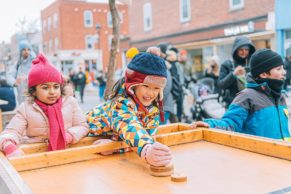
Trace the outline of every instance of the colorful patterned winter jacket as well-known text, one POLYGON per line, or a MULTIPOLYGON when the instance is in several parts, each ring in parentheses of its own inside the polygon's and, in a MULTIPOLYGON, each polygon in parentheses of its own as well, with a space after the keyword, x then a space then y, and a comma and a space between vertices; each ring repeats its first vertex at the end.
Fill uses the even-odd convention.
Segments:
POLYGON ((267 84, 268 83, 258 84, 249 78, 247 88, 240 92, 236 97, 230 106, 228 110, 220 120, 210 119, 203 120, 210 125, 211 128, 218 128, 238 132, 259 136, 270 138, 290 141, 290 136, 288 128, 288 110, 286 104, 285 99, 282 94, 276 103, 267 84))
POLYGON ((143 111, 138 110, 138 106, 131 97, 126 97, 123 95, 124 91, 124 84, 119 91, 117 96, 112 100, 107 100, 104 104, 97 106, 93 109, 87 113, 87 122, 89 126, 91 134, 98 135, 110 135, 114 134, 118 135, 120 139, 125 141, 129 146, 138 148, 139 156, 144 145, 150 143, 155 143, 151 136, 155 134, 159 125, 159 111, 158 107, 154 106, 148 109, 148 114, 143 111))

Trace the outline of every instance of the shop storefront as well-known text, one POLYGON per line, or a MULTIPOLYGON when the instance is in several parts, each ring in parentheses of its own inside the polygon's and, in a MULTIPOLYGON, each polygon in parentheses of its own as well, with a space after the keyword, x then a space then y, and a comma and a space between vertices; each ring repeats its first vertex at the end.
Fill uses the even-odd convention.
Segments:
POLYGON ((179 45, 179 49, 186 49, 188 56, 188 64, 192 64, 191 73, 195 74, 198 79, 203 76, 204 71, 208 66, 209 61, 212 56, 218 56, 220 64, 224 62, 225 60, 232 59, 231 52, 232 54, 232 47, 235 37, 242 35, 246 36, 250 38, 257 49, 262 48, 269 48, 274 49, 275 45, 275 35, 274 31, 266 31, 262 32, 256 32, 245 34, 238 34, 234 36, 219 38, 206 41, 201 41, 179 45))

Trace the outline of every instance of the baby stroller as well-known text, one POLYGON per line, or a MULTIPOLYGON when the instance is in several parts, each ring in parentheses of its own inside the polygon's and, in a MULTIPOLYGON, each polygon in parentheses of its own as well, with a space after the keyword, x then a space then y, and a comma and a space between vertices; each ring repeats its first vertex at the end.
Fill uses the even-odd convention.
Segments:
POLYGON ((225 110, 224 106, 220 103, 219 102, 219 96, 218 94, 214 94, 214 80, 211 78, 205 78, 198 80, 196 84, 190 89, 195 99, 195 103, 191 109, 192 115, 193 120, 201 120, 206 118, 210 118, 219 119, 222 117, 225 112, 225 110))

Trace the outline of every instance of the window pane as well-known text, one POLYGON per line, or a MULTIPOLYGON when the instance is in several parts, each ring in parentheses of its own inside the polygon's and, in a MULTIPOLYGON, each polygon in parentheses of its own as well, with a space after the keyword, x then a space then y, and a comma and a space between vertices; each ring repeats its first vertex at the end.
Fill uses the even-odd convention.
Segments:
POLYGON ((92 27, 93 25, 93 16, 91 11, 84 11, 84 19, 85 27, 92 27))
POLYGON ((152 28, 152 16, 151 9, 151 5, 150 3, 146 3, 146 5, 145 3, 143 8, 144 20, 144 30, 151 30, 152 28))
POLYGON ((241 0, 232 0, 234 6, 239 5, 242 3, 241 0))
POLYGON ((188 18, 188 10, 187 6, 188 8, 187 1, 188 0, 183 0, 182 3, 182 7, 183 13, 182 11, 183 15, 183 18, 188 18))

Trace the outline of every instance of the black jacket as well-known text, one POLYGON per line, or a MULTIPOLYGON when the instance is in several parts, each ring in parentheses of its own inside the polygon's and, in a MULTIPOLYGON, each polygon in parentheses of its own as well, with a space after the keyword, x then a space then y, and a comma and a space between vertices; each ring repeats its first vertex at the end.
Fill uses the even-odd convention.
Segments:
POLYGON ((287 58, 285 61, 284 67, 286 71, 286 78, 289 78, 290 80, 291 76, 291 61, 287 61, 289 60, 287 58))
POLYGON ((248 63, 249 59, 254 52, 255 52, 255 48, 252 42, 247 37, 241 36, 235 39, 232 49, 232 55, 233 59, 225 61, 221 66, 218 81, 218 87, 223 90, 224 90, 224 99, 227 104, 230 104, 238 92, 239 92, 237 84, 237 79, 235 75, 233 74, 235 67, 239 66, 240 65, 246 67, 248 67, 248 63), (245 60, 244 61, 239 58, 236 53, 237 49, 245 45, 249 45, 250 46, 249 57, 245 60))

